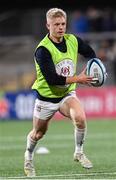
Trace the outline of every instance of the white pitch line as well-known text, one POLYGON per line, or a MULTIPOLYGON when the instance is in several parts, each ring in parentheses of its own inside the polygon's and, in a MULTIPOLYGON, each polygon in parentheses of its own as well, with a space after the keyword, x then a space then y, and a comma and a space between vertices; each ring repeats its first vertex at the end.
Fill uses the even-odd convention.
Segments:
MULTIPOLYGON (((76 174, 65 174, 67 175, 63 174, 53 174, 49 175, 51 174, 46 175, 42 175, 34 177, 33 179, 42 178, 47 178, 52 177, 50 178, 55 177, 65 177, 80 176, 92 176, 99 175, 97 176, 106 175, 116 175, 116 172, 110 172, 112 173, 108 172, 93 172, 95 173, 90 173, 76 174)), ((21 176, 19 177, 0 177, 0 179, 31 179, 25 176, 21 176)))

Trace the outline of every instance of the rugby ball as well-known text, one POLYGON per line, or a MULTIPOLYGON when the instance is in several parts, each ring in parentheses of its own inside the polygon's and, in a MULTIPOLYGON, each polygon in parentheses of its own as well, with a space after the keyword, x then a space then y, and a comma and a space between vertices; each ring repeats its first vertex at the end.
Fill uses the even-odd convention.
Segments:
POLYGON ((101 86, 105 83, 107 76, 106 68, 105 67, 101 60, 97 58, 92 58, 94 59, 90 59, 87 63, 86 70, 86 74, 89 76, 93 77, 93 79, 91 83, 91 85, 97 87, 101 86))

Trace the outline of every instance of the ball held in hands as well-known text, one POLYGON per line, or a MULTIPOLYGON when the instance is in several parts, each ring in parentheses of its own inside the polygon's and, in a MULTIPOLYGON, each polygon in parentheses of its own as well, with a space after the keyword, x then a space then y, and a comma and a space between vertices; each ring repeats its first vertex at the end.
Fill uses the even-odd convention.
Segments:
POLYGON ((93 77, 91 84, 93 86, 97 87, 101 86, 105 83, 107 76, 106 69, 104 65, 100 59, 96 58, 94 58, 90 59, 87 63, 86 70, 86 74, 89 76, 93 77))

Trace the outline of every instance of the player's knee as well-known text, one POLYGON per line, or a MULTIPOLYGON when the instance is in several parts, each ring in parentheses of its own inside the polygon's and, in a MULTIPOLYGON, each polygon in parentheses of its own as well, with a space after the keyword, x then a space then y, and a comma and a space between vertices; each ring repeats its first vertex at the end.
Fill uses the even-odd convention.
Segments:
POLYGON ((81 128, 85 128, 86 126, 86 119, 85 115, 80 115, 82 114, 78 115, 75 117, 75 122, 74 122, 76 126, 76 127, 81 128))
POLYGON ((43 137, 45 133, 45 132, 40 131, 36 133, 36 139, 37 141, 43 137))
POLYGON ((37 141, 43 137, 45 133, 45 131, 37 131, 33 133, 33 138, 36 142, 37 141))

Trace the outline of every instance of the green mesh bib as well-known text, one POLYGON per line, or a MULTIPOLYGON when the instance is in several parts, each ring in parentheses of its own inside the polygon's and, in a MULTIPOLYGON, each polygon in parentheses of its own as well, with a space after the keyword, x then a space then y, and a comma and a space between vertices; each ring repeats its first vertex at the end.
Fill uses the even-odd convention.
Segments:
MULTIPOLYGON (((37 47, 43 46, 46 48, 47 48, 51 55, 56 69, 56 71, 59 75, 66 76, 72 76, 76 74, 77 60, 78 48, 78 44, 77 40, 75 36, 71 34, 65 34, 64 36, 66 43, 67 48, 67 52, 64 53, 64 52, 59 51, 48 37, 48 35, 46 35, 44 39, 41 41, 37 47)), ((70 84, 71 85, 59 86, 55 86, 49 85, 46 81, 46 80, 42 74, 39 65, 35 62, 36 70, 37 74, 37 78, 32 87, 32 89, 36 89, 39 93, 41 95, 45 97, 52 98, 59 98, 64 96, 71 91, 75 90, 76 88, 76 83, 70 84)))

